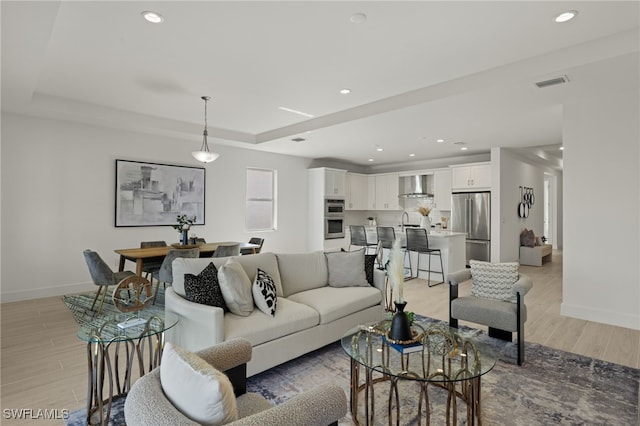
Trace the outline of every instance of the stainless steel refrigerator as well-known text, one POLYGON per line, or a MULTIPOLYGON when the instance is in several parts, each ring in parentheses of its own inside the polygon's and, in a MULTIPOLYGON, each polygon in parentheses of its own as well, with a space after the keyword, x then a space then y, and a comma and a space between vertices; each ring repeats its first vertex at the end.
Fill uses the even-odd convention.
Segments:
POLYGON ((490 224, 491 220, 490 197, 490 192, 464 192, 464 193, 452 193, 451 226, 451 230, 455 232, 462 232, 466 233, 466 264, 468 265, 470 259, 486 261, 490 261, 491 243, 491 229, 490 224))

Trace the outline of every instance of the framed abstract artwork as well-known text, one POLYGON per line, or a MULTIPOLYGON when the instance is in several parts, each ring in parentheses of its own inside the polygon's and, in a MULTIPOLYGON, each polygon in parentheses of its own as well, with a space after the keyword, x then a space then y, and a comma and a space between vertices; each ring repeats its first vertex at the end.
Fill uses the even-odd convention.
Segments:
POLYGON ((196 216, 196 225, 205 225, 205 168, 122 160, 116 159, 115 206, 115 227, 175 225, 177 215, 185 214, 190 217, 196 216))

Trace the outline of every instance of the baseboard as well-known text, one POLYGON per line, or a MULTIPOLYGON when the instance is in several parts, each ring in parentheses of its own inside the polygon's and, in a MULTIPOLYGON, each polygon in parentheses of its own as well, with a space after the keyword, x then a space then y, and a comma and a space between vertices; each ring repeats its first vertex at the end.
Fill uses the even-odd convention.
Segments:
POLYGON ((2 291, 0 294, 0 299, 1 303, 13 302, 27 300, 56 296, 94 291, 97 289, 96 286, 90 283, 80 283, 54 287, 45 287, 41 288, 15 291, 2 291))
POLYGON ((622 314, 618 312, 600 310, 574 305, 570 305, 562 302, 560 311, 561 315, 586 320, 616 326, 633 329, 634 330, 640 330, 640 315, 636 315, 622 314))

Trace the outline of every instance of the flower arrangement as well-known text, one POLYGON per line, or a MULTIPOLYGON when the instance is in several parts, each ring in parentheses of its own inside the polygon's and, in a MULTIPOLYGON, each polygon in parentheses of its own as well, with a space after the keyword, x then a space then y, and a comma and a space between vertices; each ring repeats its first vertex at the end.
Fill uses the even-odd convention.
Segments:
POLYGON ((389 279, 391 282, 395 298, 394 301, 398 303, 404 303, 403 291, 404 275, 404 256, 400 246, 400 240, 396 239, 393 244, 389 257, 387 272, 389 279))
POLYGON ((423 216, 428 216, 432 210, 431 206, 427 205, 425 202, 421 202, 416 208, 416 211, 420 213, 423 216))
POLYGON ((177 215, 176 219, 177 223, 176 225, 172 225, 172 227, 178 231, 180 234, 184 231, 188 231, 191 227, 196 221, 196 216, 190 217, 189 217, 185 214, 181 214, 183 215, 177 215))

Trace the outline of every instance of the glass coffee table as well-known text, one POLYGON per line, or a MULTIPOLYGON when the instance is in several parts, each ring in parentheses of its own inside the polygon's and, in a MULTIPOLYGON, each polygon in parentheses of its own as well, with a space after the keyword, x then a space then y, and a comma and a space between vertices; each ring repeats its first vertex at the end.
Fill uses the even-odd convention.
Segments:
POLYGON ((375 409, 374 384, 387 383, 389 387, 387 414, 391 426, 395 414, 396 424, 400 425, 400 410, 399 381, 414 381, 417 385, 415 392, 419 394, 417 408, 417 424, 422 424, 422 414, 429 425, 431 414, 429 391, 435 389, 446 394, 446 425, 457 424, 459 402, 466 404, 467 425, 481 424, 481 377, 495 367, 496 355, 488 346, 482 344, 472 337, 461 334, 459 330, 442 324, 414 323, 411 328, 416 341, 411 346, 399 345, 387 338, 386 334, 390 327, 390 320, 363 325, 349 330, 341 339, 342 348, 349 355, 351 363, 350 396, 350 405, 353 421, 359 425, 358 412, 359 394, 364 391, 364 425, 374 424, 375 409), (364 377, 361 381, 361 367, 364 371, 364 377))
POLYGON ((127 394, 135 377, 142 376, 160 365, 164 343, 164 332, 177 324, 179 318, 174 315, 166 316, 147 313, 143 310, 136 314, 123 314, 115 315, 94 326, 86 325, 80 327, 76 336, 87 343, 88 369, 87 425, 108 425, 113 400, 127 394), (136 376, 134 374, 136 364, 138 368, 136 376))

